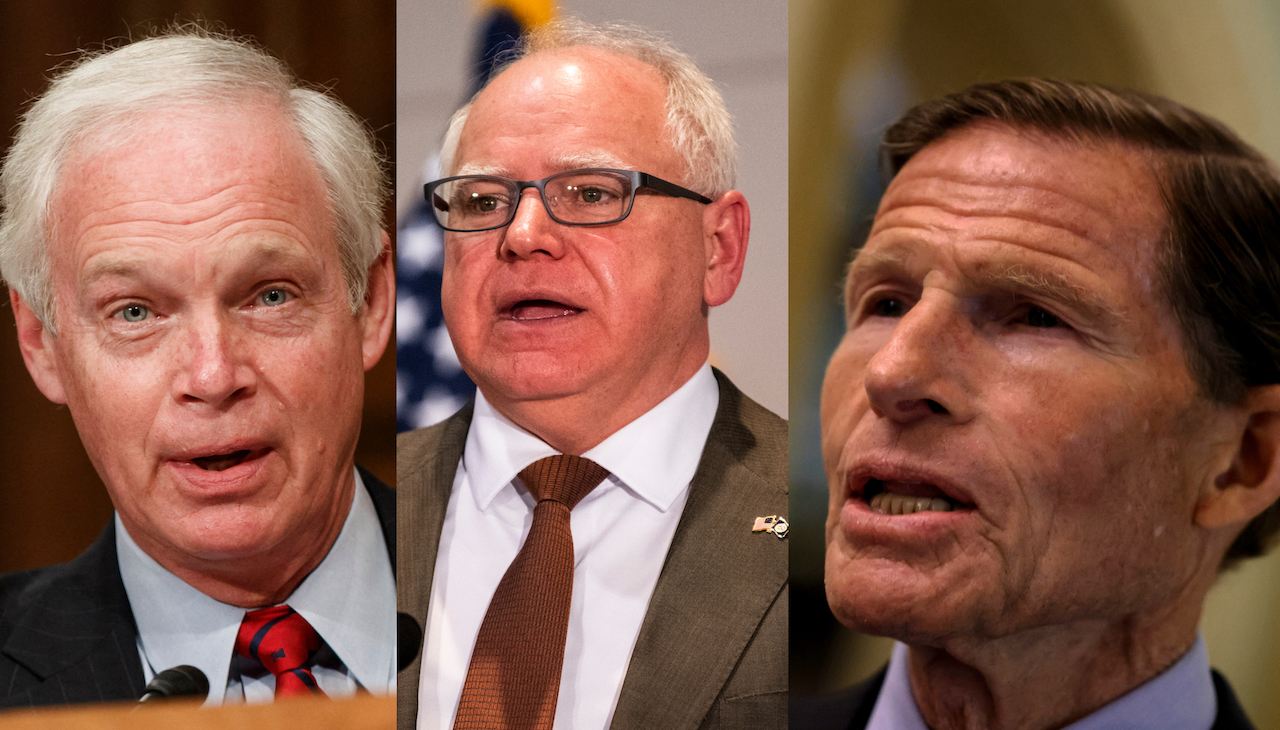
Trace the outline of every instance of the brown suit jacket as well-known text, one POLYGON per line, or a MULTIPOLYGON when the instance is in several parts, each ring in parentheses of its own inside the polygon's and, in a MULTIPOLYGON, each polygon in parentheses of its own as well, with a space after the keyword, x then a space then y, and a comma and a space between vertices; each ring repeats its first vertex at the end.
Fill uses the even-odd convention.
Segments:
MULTIPOLYGON (((787 541, 751 529, 756 517, 787 513, 787 423, 745 396, 718 370, 719 407, 675 535, 647 611, 621 691, 611 729, 713 730, 786 728, 788 642, 787 541)), ((443 423, 397 437, 398 554, 398 608, 425 627, 433 572, 448 499, 473 413, 470 404, 443 423)), ((412 730, 416 722, 420 656, 398 674, 398 730, 412 730)))

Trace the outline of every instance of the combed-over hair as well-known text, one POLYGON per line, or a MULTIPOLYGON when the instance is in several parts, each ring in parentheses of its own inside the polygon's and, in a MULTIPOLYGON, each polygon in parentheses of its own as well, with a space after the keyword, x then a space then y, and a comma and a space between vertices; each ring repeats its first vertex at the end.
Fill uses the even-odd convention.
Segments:
POLYGON ((382 214, 388 196, 382 161, 369 130, 352 112, 328 94, 304 87, 285 65, 248 40, 188 24, 108 51, 85 52, 79 60, 57 71, 48 90, 26 110, 0 174, 0 276, 19 293, 48 330, 56 333, 48 246, 54 232, 49 210, 67 155, 81 139, 100 134, 106 144, 130 137, 130 121, 169 107, 196 104, 217 108, 261 98, 277 105, 301 136, 324 182, 352 310, 357 312, 364 300, 371 266, 383 251, 382 214))
MULTIPOLYGON (((1280 383, 1280 183, 1275 166, 1219 121, 1161 97, 1085 83, 1029 79, 979 84, 958 93, 917 105, 886 131, 881 148, 881 172, 890 180, 920 150, 950 133, 976 123, 993 122, 1079 142, 1118 141, 1150 157, 1167 218, 1157 264, 1162 292, 1176 313, 1186 345, 1183 357, 1202 394, 1220 404, 1237 405, 1251 387, 1280 383)), ((1265 553, 1280 530, 1280 505, 1276 503, 1253 519, 1229 548, 1221 567, 1265 553)))
MULTIPOLYGON (((541 53, 575 47, 590 47, 642 62, 658 71, 666 87, 666 127, 672 147, 686 164, 681 185, 715 199, 736 186, 737 148, 731 117, 715 84, 700 71, 689 56, 664 39, 638 27, 622 24, 591 25, 575 18, 564 18, 536 28, 503 60, 502 70, 524 58, 541 53)), ((453 174, 455 154, 460 136, 474 102, 475 96, 451 117, 442 145, 441 170, 443 175, 453 174)), ((496 69, 490 80, 500 74, 496 69)))

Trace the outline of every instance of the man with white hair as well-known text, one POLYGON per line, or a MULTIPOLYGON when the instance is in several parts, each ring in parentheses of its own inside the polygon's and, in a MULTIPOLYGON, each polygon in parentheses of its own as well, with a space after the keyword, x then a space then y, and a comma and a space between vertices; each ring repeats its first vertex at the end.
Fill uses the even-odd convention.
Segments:
POLYGON ((52 401, 66 405, 115 506, 115 517, 94 545, 72 563, 0 577, 0 706, 136 699, 155 674, 179 664, 197 667, 209 680, 208 703, 268 701, 289 694, 391 692, 395 681, 394 492, 354 465, 366 370, 378 362, 389 336, 395 285, 387 237, 380 227, 386 186, 379 159, 364 125, 339 102, 300 86, 284 65, 244 40, 182 29, 85 58, 61 72, 25 115, 0 177, 4 208, 0 226, 0 257, 25 363, 38 388, 52 401))
POLYGON ((399 679, 399 728, 785 728, 787 645, 786 422, 756 404, 709 366, 708 310, 730 299, 741 277, 749 231, 748 203, 733 187, 735 147, 728 113, 712 82, 672 45, 639 29, 563 21, 536 31, 516 59, 451 120, 443 154, 446 178, 426 185, 427 199, 445 233, 444 319, 463 367, 479 387, 475 401, 443 424, 400 436, 397 448, 400 507, 409 516, 400 534, 399 606, 425 628, 422 654, 399 679))

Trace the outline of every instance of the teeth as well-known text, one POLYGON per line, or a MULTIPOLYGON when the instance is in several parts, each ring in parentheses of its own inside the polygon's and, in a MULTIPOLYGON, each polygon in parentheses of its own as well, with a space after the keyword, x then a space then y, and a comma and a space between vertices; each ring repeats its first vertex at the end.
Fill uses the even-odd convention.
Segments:
POLYGON ((941 498, 916 497, 888 492, 882 492, 872 497, 869 503, 870 507, 881 514, 894 515, 902 515, 925 511, 953 511, 953 506, 947 499, 941 498))
POLYGON ((249 453, 246 449, 228 454, 215 456, 195 458, 191 461, 204 470, 215 471, 220 471, 225 470, 240 463, 249 453))

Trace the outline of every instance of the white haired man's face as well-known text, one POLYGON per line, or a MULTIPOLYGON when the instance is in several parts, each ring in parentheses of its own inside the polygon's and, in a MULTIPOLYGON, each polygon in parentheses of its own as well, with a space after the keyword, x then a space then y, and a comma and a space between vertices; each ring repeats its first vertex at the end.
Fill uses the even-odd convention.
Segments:
MULTIPOLYGON (((443 291, 444 317, 461 362, 488 399, 505 412, 514 403, 561 400, 648 401, 706 358, 706 307, 729 297, 715 294, 718 272, 708 272, 707 205, 641 190, 627 219, 601 226, 566 226, 550 219, 535 191, 524 190, 513 222, 502 230, 447 234, 443 291)), ((683 181, 683 161, 671 146, 665 124, 665 86, 653 67, 596 49, 573 48, 529 57, 499 75, 476 100, 462 133, 452 174, 494 174, 517 180, 536 180, 575 168, 602 167, 638 170, 678 184, 683 181)))
MULTIPOLYGON (((342 525, 353 495, 353 457, 361 420, 363 373, 380 357, 390 326, 366 304, 357 315, 351 312, 324 185, 298 134, 274 107, 250 103, 227 109, 184 105, 135 119, 124 142, 93 134, 76 145, 66 162, 52 206, 52 280, 57 312, 57 337, 18 322, 28 366, 45 395, 68 405, 83 442, 130 534, 151 556, 183 578, 257 560, 264 571, 310 570, 342 525)), ((389 278, 373 276, 371 302, 390 293, 389 278)))

